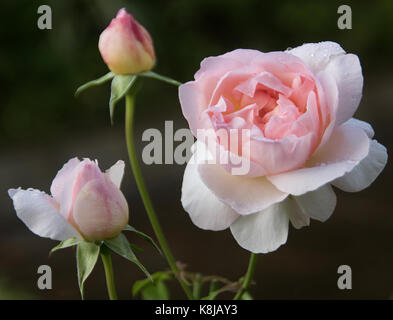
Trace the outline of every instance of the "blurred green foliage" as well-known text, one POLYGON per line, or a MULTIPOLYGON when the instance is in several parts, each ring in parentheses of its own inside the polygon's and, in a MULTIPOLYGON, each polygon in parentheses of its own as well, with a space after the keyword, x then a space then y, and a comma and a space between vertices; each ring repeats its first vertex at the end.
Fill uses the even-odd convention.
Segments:
MULTIPOLYGON (((76 99, 72 95, 79 85, 106 73, 107 69, 101 58, 97 48, 99 34, 108 24, 119 8, 126 7, 150 32, 154 40, 158 62, 155 71, 182 81, 190 80, 205 56, 216 55, 241 47, 258 49, 262 51, 281 50, 308 42, 331 40, 339 42, 347 51, 357 53, 360 57, 366 74, 392 68, 393 44, 393 2, 389 0, 379 1, 346 1, 352 8, 353 30, 338 30, 337 25, 337 7, 343 3, 339 1, 318 1, 202 0, 134 1, 116 0, 50 0, 45 2, 33 0, 4 0, 0 5, 2 15, 0 33, 2 47, 0 51, 0 145, 10 145, 16 143, 50 141, 75 130, 86 131, 110 126, 108 107, 109 88, 95 88, 76 99), (39 30, 37 26, 37 8, 42 4, 50 5, 53 12, 53 30, 39 30)), ((138 98, 144 102, 144 107, 139 110, 142 122, 144 114, 159 113, 165 112, 167 120, 181 115, 176 92, 165 85, 146 80, 144 89, 138 98)), ((120 121, 122 113, 118 107, 116 115, 120 121)))

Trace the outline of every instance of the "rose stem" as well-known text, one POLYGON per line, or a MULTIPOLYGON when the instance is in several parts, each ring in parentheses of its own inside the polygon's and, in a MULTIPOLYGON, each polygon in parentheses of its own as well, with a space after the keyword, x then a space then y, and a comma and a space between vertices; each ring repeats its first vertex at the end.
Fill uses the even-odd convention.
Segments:
POLYGON ((251 284, 253 276, 255 271, 257 260, 257 254, 251 253, 248 268, 243 282, 241 288, 236 295, 233 300, 240 300, 245 292, 247 291, 251 284))
POLYGON ((141 197, 145 207, 148 216, 158 241, 170 267, 183 289, 189 300, 193 300, 193 296, 189 287, 179 276, 179 269, 176 264, 174 257, 169 247, 154 209, 144 182, 140 167, 136 155, 133 137, 134 100, 134 96, 130 93, 127 93, 126 98, 126 139, 129 158, 134 177, 141 197))
POLYGON ((115 286, 113 269, 110 250, 104 245, 102 245, 100 251, 102 261, 104 266, 105 272, 107 289, 110 300, 117 300, 117 295, 115 286))

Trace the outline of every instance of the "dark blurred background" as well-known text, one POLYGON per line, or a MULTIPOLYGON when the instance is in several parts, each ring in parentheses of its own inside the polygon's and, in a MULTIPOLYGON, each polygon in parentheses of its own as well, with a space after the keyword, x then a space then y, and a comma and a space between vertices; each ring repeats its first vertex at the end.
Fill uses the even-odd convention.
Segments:
MULTIPOLYGON (((376 132, 376 138, 390 150, 393 143, 392 129, 393 111, 393 1, 313 1, 207 0, 135 1, 73 0, 40 1, 30 0, 1 0, 0 58, 0 298, 79 299, 74 250, 68 249, 48 257, 48 252, 57 242, 34 236, 16 216, 6 190, 11 187, 34 187, 48 192, 52 179, 64 163, 73 156, 96 158, 104 170, 119 159, 127 160, 123 130, 124 105, 116 107, 114 128, 109 125, 109 84, 91 89, 76 99, 72 95, 79 85, 104 74, 108 71, 99 54, 97 47, 99 35, 120 8, 125 7, 148 29, 153 38, 158 62, 155 71, 183 82, 190 80, 204 57, 221 54, 237 48, 251 48, 263 51, 282 50, 309 42, 331 40, 340 43, 346 51, 357 54, 361 60, 365 81, 363 99, 355 116, 372 124, 376 132), (41 291, 36 286, 38 265, 49 264, 53 271, 53 290, 41 291), (53 30, 39 30, 37 26, 37 8, 43 4, 51 5, 53 15, 53 30), (340 30, 337 26, 337 7, 346 3, 352 7, 352 30, 340 30)), ((257 285, 252 287, 251 292, 254 297, 262 299, 286 298, 385 299, 393 295, 393 266, 392 167, 390 163, 371 188, 355 194, 346 194, 337 190, 338 204, 334 214, 326 223, 312 222, 311 227, 298 230, 291 229, 287 243, 277 251, 260 257, 255 280, 257 285), (353 290, 340 291, 337 287, 337 267, 344 264, 351 266, 353 274, 353 290)), ((202 231, 192 224, 180 203, 180 191, 184 166, 174 165, 143 166, 147 184, 170 244, 177 259, 188 265, 188 270, 220 275, 236 280, 245 272, 249 254, 238 246, 229 231, 217 232, 202 231)), ((178 102, 176 88, 153 80, 146 80, 138 98, 136 116, 136 137, 140 152, 144 145, 140 136, 146 128, 157 128, 164 131, 164 120, 174 120, 175 129, 187 127, 178 102)), ((122 188, 130 204, 130 223, 141 230, 153 235, 128 165, 122 188)), ((130 298, 132 282, 145 276, 134 266, 120 257, 113 260, 120 298, 130 298)), ((100 261, 86 285, 86 298, 106 298, 103 269, 100 261)), ((145 243, 135 240, 145 251, 138 256, 151 272, 166 269, 166 261, 145 243)), ((176 282, 170 285, 172 298, 184 298, 176 282)))

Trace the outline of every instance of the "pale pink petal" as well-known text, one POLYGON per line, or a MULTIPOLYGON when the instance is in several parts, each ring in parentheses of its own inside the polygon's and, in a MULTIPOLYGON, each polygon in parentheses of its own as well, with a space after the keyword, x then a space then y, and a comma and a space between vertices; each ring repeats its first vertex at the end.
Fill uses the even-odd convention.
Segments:
POLYGON ((129 213, 128 205, 124 196, 117 186, 112 183, 107 176, 103 175, 99 178, 86 182, 77 194, 74 205, 73 212, 73 218, 77 226, 86 239, 91 241, 112 238, 118 235, 128 223, 129 213))
POLYGON ((81 237, 77 230, 69 223, 64 218, 58 211, 58 206, 54 199, 43 192, 33 189, 24 190, 19 188, 20 189, 10 189, 9 194, 13 201, 14 207, 18 216, 32 232, 42 237, 50 238, 54 240, 62 241, 73 237, 81 239, 81 237))
POLYGON ((244 149, 245 153, 250 159, 264 168, 266 172, 263 174, 269 173, 273 174, 296 169, 304 165, 304 164, 310 156, 313 150, 315 139, 315 133, 310 132, 306 135, 301 137, 297 137, 293 134, 279 140, 274 140, 258 137, 250 140, 249 145, 246 144, 244 149), (250 155, 246 153, 250 151, 250 155))
MULTIPOLYGON (((240 175, 244 177, 257 177, 264 176, 266 172, 265 169, 255 162, 247 158, 237 155, 237 154, 227 150, 227 147, 217 142, 217 136, 218 132, 213 130, 198 130, 197 141, 192 148, 198 150, 197 155, 198 163, 209 163, 215 163, 220 165, 228 172, 233 175, 240 175), (208 156, 206 152, 208 146, 209 151, 208 156)), ((246 146, 244 152, 249 149, 246 146)))
POLYGON ((288 96, 292 93, 292 89, 284 84, 276 77, 272 73, 268 72, 262 72, 250 78, 248 74, 248 80, 244 81, 235 87, 235 89, 245 94, 250 97, 254 97, 255 92, 258 85, 262 85, 267 88, 277 91, 287 96, 288 96))
POLYGON ((293 198, 304 214, 314 219, 324 222, 331 216, 335 208, 336 204, 336 196, 332 188, 328 183, 314 191, 309 192, 302 195, 293 197, 293 198))
POLYGON ((321 104, 321 119, 324 127, 326 127, 325 131, 324 131, 320 142, 316 150, 317 151, 322 148, 329 139, 336 126, 336 116, 338 105, 338 90, 336 82, 332 76, 328 73, 324 71, 320 71, 317 76, 318 80, 318 94, 320 98, 321 104))
POLYGON ((266 177, 280 190, 295 195, 301 195, 307 192, 312 191, 342 176, 353 169, 360 161, 366 157, 369 151, 369 139, 363 130, 360 128, 345 124, 336 128, 329 140, 307 163, 305 168, 266 177))
POLYGON ((123 179, 125 165, 124 162, 125 161, 119 160, 112 166, 108 169, 106 171, 107 176, 108 176, 113 183, 119 188, 120 188, 122 179, 123 179))
POLYGON ((282 244, 286 243, 288 234, 288 227, 289 221, 287 211, 288 210, 286 201, 275 204, 258 213, 242 216, 233 223, 230 228, 233 236, 240 246, 249 251, 256 253, 267 253, 277 250, 282 244))
POLYGON ((97 163, 88 159, 84 159, 84 160, 80 162, 71 175, 68 175, 64 181, 64 187, 61 198, 60 203, 61 213, 67 220, 72 221, 72 209, 76 198, 79 192, 84 186, 84 185, 90 181, 101 177, 103 174, 100 170, 97 163))
MULTIPOLYGON (((241 51, 243 55, 245 53, 242 49, 238 49, 223 55, 215 56, 208 57, 203 59, 200 64, 200 69, 196 73, 194 77, 198 80, 206 73, 213 77, 217 80, 223 76, 227 72, 231 70, 236 69, 244 65, 250 61, 245 59, 237 59, 236 51, 241 51)), ((254 50, 243 50, 249 52, 253 51, 253 53, 258 54, 258 51, 254 50)))
POLYGON ((75 174, 75 170, 74 169, 79 165, 80 161, 77 157, 70 159, 58 172, 52 183, 50 190, 53 197, 59 202, 61 201, 62 194, 66 183, 69 179, 71 177, 75 174))
POLYGON ((239 216, 233 209, 218 199, 204 184, 201 180, 198 170, 198 165, 194 155, 190 160, 186 167, 183 179, 181 201, 184 208, 188 213, 193 223, 200 228, 213 231, 223 230, 229 227, 239 216))
POLYGON ((362 96, 363 82, 362 68, 361 67, 360 62, 357 56, 353 54, 348 54, 335 57, 326 67, 325 71, 331 74, 336 81, 338 89, 338 105, 336 121, 337 125, 341 124, 350 119, 354 114, 358 107, 362 96))
POLYGON ((208 106, 212 106, 216 105, 222 96, 228 99, 234 96, 234 90, 244 82, 256 73, 250 67, 241 69, 229 71, 222 76, 216 84, 214 90, 208 103, 208 106))
POLYGON ((336 56, 345 54, 345 52, 340 45, 334 42, 328 41, 323 42, 315 43, 310 43, 304 44, 298 47, 288 50, 287 52, 298 57, 303 60, 312 71, 316 74, 320 71, 324 70, 330 61, 336 56))
POLYGON ((349 192, 357 192, 362 190, 366 188, 371 185, 384 168, 387 162, 388 157, 386 148, 375 140, 371 140, 370 145, 370 150, 368 156, 365 158, 356 166, 349 172, 342 177, 337 179, 333 181, 333 185, 339 188, 344 191, 349 192))

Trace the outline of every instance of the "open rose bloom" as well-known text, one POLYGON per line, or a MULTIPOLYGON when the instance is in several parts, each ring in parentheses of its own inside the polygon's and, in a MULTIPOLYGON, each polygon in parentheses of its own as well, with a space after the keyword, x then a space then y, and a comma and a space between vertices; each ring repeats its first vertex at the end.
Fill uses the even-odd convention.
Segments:
POLYGON ((263 53, 255 50, 238 49, 220 56, 207 58, 202 61, 200 70, 195 74, 195 80, 182 85, 179 90, 179 94, 182 110, 194 135, 198 137, 200 131, 216 133, 211 146, 199 140, 193 156, 186 168, 182 188, 182 203, 194 223, 202 229, 221 230, 230 227, 233 236, 243 248, 256 253, 265 253, 275 250, 287 240, 289 220, 296 229, 310 224, 310 218, 322 221, 327 220, 335 209, 336 198, 332 185, 350 193, 359 191, 369 186, 383 169, 387 161, 386 148, 373 139, 374 132, 370 124, 353 118, 362 96, 363 78, 359 58, 353 54, 347 54, 338 44, 329 42, 307 44, 284 52, 263 53), (224 140, 218 132, 246 131, 246 135, 237 148, 233 148, 233 143, 224 140), (228 158, 244 160, 248 164, 247 171, 235 174, 234 167, 228 158), (204 160, 213 150, 220 151, 215 163, 204 160))
POLYGON ((56 176, 51 185, 51 196, 35 189, 10 189, 9 194, 13 201, 17 215, 31 231, 40 236, 62 241, 73 237, 89 241, 101 240, 117 236, 127 224, 129 214, 127 202, 119 188, 124 172, 124 161, 119 161, 103 174, 99 168, 97 162, 85 158, 82 162, 77 158, 73 158, 66 163, 56 176))

